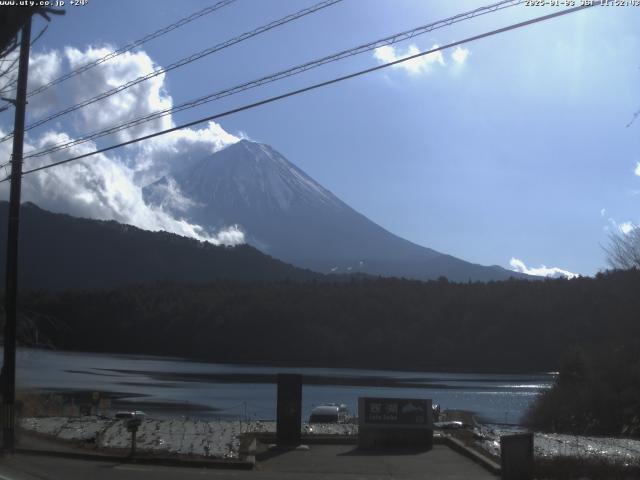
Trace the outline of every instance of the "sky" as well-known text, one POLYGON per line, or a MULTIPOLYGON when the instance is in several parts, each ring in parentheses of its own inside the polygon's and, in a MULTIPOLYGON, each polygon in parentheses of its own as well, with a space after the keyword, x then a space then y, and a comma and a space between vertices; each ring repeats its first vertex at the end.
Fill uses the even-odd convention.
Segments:
MULTIPOLYGON (((25 177, 23 197, 53 211, 120 221, 155 230, 162 229, 218 243, 242 243, 244 234, 233 225, 213 234, 143 203, 140 188, 190 158, 202 158, 242 138, 267 143, 356 210, 392 232, 411 241, 472 262, 539 274, 573 273, 590 276, 607 267, 605 247, 611 234, 624 234, 640 222, 640 120, 631 123, 640 106, 640 7, 600 6, 444 50, 399 65, 144 142, 25 177)), ((346 49, 489 4, 481 1, 346 0, 149 80, 109 98, 28 131, 25 151, 37 149, 346 49)), ((239 0, 29 99, 27 124, 148 72, 314 4, 313 0, 239 0)), ((211 4, 213 0, 154 1, 90 0, 83 6, 67 6, 64 17, 54 17, 45 33, 31 48, 30 90, 211 4)), ((146 124, 133 130, 46 157, 25 159, 25 169, 213 114, 529 19, 557 11, 560 7, 531 7, 520 5, 452 25, 146 124)), ((13 111, 0 114, 1 136, 12 130, 13 111)), ((1 164, 7 161, 11 142, 0 143, 1 164)), ((34 21, 34 36, 47 24, 40 17, 34 21)), ((7 182, 0 184, 0 197, 7 198, 7 182)), ((175 202, 189 202, 176 191, 175 202)))

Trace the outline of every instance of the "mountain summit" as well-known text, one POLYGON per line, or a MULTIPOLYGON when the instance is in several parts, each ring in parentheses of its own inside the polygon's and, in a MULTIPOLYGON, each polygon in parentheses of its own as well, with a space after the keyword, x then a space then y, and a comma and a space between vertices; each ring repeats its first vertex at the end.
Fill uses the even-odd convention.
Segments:
POLYGON ((499 280, 523 275, 495 266, 487 267, 470 263, 413 243, 394 235, 351 208, 268 145, 242 140, 171 176, 164 177, 144 189, 145 201, 150 204, 161 205, 173 214, 213 230, 236 223, 243 229, 248 242, 273 257, 324 273, 357 271, 371 274, 422 279, 431 279, 443 276, 456 281, 479 280, 499 280))

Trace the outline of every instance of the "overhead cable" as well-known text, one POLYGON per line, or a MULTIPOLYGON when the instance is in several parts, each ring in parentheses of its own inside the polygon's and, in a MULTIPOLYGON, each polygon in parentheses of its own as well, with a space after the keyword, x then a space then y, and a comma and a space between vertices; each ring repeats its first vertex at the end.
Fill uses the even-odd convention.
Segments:
MULTIPOLYGON (((89 152, 62 160, 24 171, 23 175, 37 172, 75 161, 163 135, 209 121, 216 120, 237 113, 251 109, 303 93, 377 71, 447 49, 523 27, 590 8, 596 4, 587 4, 563 10, 473 36, 394 61, 369 68, 282 94, 220 113, 212 115, 177 126, 89 152)), ((0 181, 1 182, 8 181, 11 175, 0 181)))
POLYGON ((523 3, 524 0, 504 0, 499 2, 463 13, 392 35, 299 65, 247 82, 200 97, 166 109, 161 110, 100 130, 54 145, 42 150, 28 153, 24 158, 38 157, 62 150, 131 128, 185 110, 197 107, 241 92, 267 84, 337 61, 370 51, 380 47, 395 44, 449 25, 523 3))
POLYGON ((124 46, 97 59, 83 65, 39 87, 28 93, 27 98, 38 94, 57 84, 89 70, 96 66, 108 61, 136 48, 152 40, 168 33, 206 15, 210 14, 236 1, 237 0, 222 0, 212 5, 207 7, 177 21, 124 46))
MULTIPOLYGON (((193 54, 188 57, 183 58, 173 63, 166 67, 159 67, 147 74, 142 76, 64 109, 26 126, 24 131, 28 131, 50 121, 121 92, 133 86, 167 72, 183 66, 265 32, 340 2, 344 0, 324 0, 316 4, 263 26, 242 34, 231 39, 193 54)), ((11 133, 0 139, 0 143, 11 138, 13 134, 11 133)))

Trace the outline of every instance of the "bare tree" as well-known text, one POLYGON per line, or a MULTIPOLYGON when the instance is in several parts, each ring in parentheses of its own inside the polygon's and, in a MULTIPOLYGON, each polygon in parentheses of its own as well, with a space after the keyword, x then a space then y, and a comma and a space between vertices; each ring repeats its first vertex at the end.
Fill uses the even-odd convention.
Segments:
MULTIPOLYGON (((18 62, 19 57, 18 40, 19 32, 27 19, 36 14, 42 16, 48 23, 51 19, 50 15, 63 15, 65 11, 48 7, 32 6, 18 6, 8 7, 4 6, 0 15, 0 99, 5 102, 0 108, 0 112, 7 110, 14 103, 15 89, 17 84, 18 62)), ((40 39, 48 27, 46 24, 37 36, 31 42, 31 46, 40 39)))
POLYGON ((607 255, 607 260, 610 266, 615 269, 640 269, 640 228, 634 224, 632 229, 626 233, 622 232, 612 233, 609 238, 609 244, 604 248, 607 255))

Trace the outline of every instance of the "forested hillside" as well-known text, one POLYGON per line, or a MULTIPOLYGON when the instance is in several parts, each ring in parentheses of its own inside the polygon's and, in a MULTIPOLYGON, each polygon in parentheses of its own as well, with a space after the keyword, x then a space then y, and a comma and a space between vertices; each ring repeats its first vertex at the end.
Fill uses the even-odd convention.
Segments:
POLYGON ((444 280, 425 282, 391 279, 353 279, 349 282, 333 283, 325 282, 250 284, 219 282, 199 286, 170 283, 97 291, 42 292, 26 294, 21 299, 23 313, 33 317, 41 338, 49 338, 57 348, 188 356, 223 362, 282 362, 290 364, 347 365, 382 368, 517 371, 558 370, 563 354, 573 346, 608 348, 627 344, 639 335, 640 271, 632 270, 570 280, 522 281, 454 284, 444 280))
MULTIPOLYGON (((308 280, 322 277, 317 273, 297 268, 266 255, 248 245, 232 247, 218 246, 165 232, 152 232, 115 222, 86 219, 48 212, 28 202, 21 207, 19 266, 20 289, 38 288, 52 290, 75 288, 104 288, 161 281, 204 282, 220 279, 247 281, 308 280)), ((6 252, 8 203, 0 202, 0 250, 6 252)), ((3 253, 0 257, 0 271, 4 272, 6 257, 3 253)), ((4 285, 4 274, 0 278, 0 286, 4 285)))

